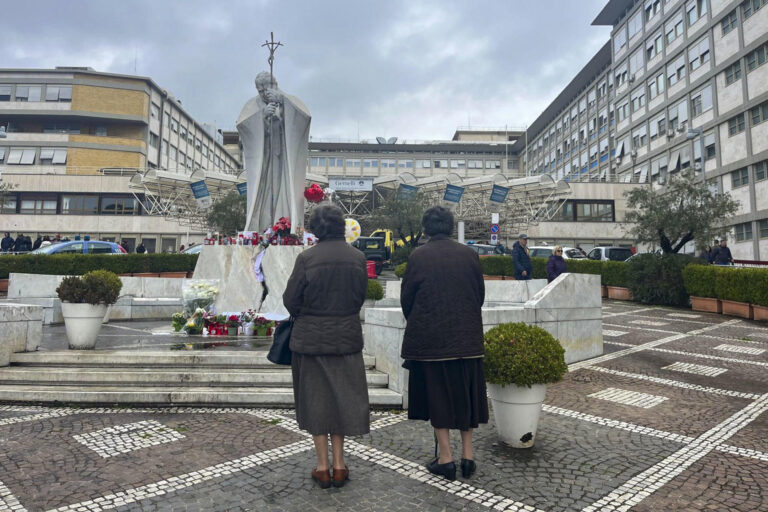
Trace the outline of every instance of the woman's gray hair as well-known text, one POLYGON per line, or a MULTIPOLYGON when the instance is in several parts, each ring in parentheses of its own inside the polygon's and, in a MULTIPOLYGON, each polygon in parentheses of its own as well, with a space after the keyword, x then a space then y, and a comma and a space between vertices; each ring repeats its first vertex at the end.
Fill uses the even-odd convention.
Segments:
POLYGON ((310 232, 314 235, 321 241, 330 238, 335 238, 344 237, 346 225, 342 210, 338 207, 333 205, 322 205, 314 209, 310 217, 309 224, 310 232))
POLYGON ((454 226, 454 218, 451 211, 441 206, 433 206, 425 211, 422 218, 422 226, 425 234, 430 237, 440 234, 451 236, 454 226))

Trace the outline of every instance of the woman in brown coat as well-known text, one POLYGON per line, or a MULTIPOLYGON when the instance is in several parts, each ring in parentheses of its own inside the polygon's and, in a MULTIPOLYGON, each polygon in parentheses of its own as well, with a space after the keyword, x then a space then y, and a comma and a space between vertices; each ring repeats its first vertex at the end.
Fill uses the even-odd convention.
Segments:
POLYGON ((362 350, 363 339, 359 313, 365 299, 367 286, 366 262, 363 253, 347 244, 344 237, 345 223, 341 209, 334 206, 321 206, 314 210, 310 219, 310 231, 320 240, 317 245, 302 252, 297 259, 283 296, 284 305, 294 319, 291 339, 293 386, 298 426, 313 435, 318 464, 310 476, 323 488, 343 486, 349 475, 343 452, 344 435, 364 435, 369 432, 369 402, 362 350), (331 476, 328 454, 328 435, 331 436, 333 459, 331 476))
POLYGON ((449 429, 460 429, 462 442, 461 470, 464 478, 469 478, 476 470, 472 446, 472 432, 479 424, 488 422, 488 409, 483 364, 484 347, 481 308, 484 301, 484 284, 478 254, 471 249, 450 239, 454 223, 452 212, 437 205, 425 211, 422 221, 423 230, 430 240, 410 255, 401 287, 401 306, 407 321, 401 353, 409 373, 409 419, 429 420, 433 426, 439 447, 439 456, 426 466, 429 471, 454 481, 457 469, 450 448, 449 429))

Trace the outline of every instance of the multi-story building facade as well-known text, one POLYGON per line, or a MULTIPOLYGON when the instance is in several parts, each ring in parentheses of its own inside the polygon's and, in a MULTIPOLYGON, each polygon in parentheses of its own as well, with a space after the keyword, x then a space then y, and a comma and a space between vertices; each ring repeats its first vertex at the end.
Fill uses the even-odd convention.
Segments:
POLYGON ((522 138, 513 149, 523 157, 523 166, 529 174, 546 173, 571 181, 612 181, 638 183, 661 188, 674 173, 691 168, 702 172, 710 185, 740 201, 739 212, 729 221, 730 243, 735 258, 768 260, 768 122, 768 29, 767 0, 609 0, 593 24, 613 26, 611 39, 529 128, 527 148, 522 138))
POLYGON ((0 69, 0 169, 4 181, 16 187, 2 197, 0 230, 36 235, 85 235, 108 240, 125 240, 133 247, 142 239, 150 250, 176 250, 188 234, 178 223, 145 214, 143 197, 130 189, 129 180, 137 170, 160 168, 187 174, 199 169, 236 174, 240 164, 210 132, 192 118, 170 94, 148 78, 96 72, 88 68, 57 68, 52 70, 0 69))

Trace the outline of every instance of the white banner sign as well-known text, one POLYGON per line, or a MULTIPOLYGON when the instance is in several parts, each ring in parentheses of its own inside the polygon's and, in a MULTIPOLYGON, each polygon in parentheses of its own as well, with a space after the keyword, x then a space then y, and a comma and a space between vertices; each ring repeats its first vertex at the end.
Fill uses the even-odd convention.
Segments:
POLYGON ((372 191, 373 187, 373 178, 367 177, 330 177, 328 187, 336 191, 372 191))

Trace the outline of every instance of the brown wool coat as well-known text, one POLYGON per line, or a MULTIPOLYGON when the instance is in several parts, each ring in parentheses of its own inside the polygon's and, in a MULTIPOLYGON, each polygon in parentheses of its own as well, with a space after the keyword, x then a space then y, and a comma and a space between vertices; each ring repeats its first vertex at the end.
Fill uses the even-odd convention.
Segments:
POLYGON ((473 250, 446 237, 438 235, 410 255, 401 287, 401 306, 407 322, 401 353, 402 359, 419 360, 451 359, 482 356, 484 352, 481 307, 484 301, 484 281, 478 255, 473 250))
POLYGON ((290 342, 290 347, 293 352, 311 355, 339 355, 360 352, 363 347, 362 329, 359 318, 359 312, 365 300, 367 285, 367 273, 365 257, 362 252, 352 247, 342 238, 325 240, 299 254, 283 295, 283 303, 295 320, 290 342))

